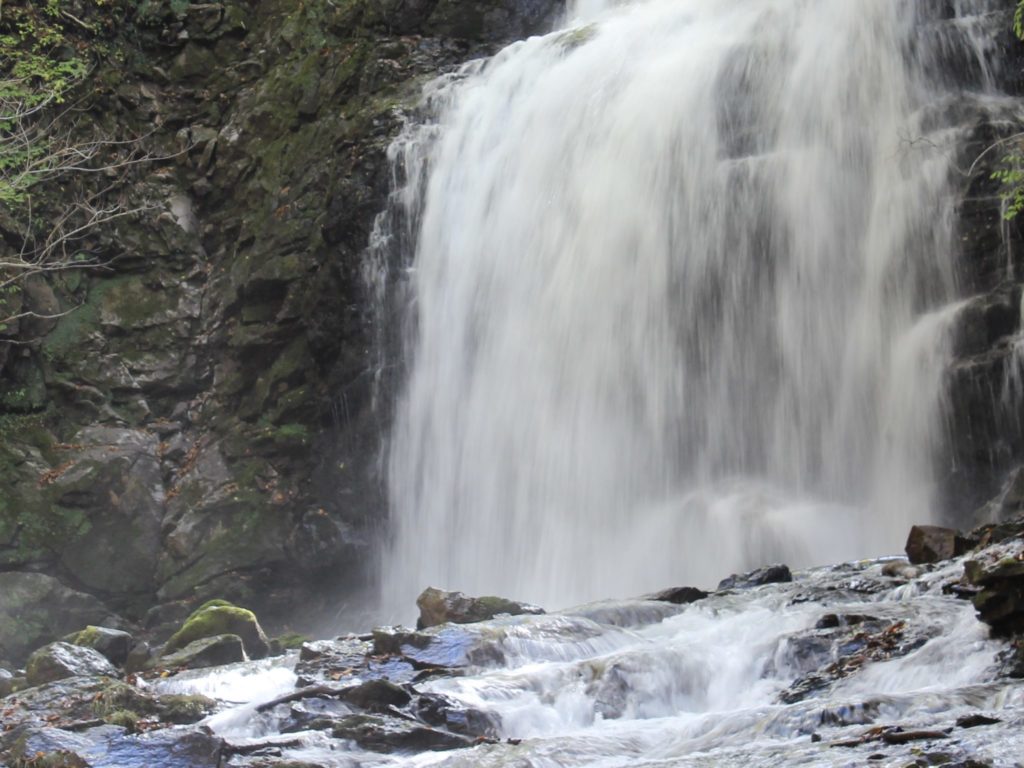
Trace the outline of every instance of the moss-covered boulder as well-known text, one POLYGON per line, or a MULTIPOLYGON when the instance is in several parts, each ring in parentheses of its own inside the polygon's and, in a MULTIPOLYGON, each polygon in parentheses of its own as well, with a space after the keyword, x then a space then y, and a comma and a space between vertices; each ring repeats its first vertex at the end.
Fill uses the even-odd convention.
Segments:
POLYGON ((61 642, 56 642, 43 647, 32 654, 27 662, 26 675, 29 685, 36 686, 70 677, 107 675, 115 676, 118 672, 103 655, 93 649, 61 642))
POLYGON ((113 664, 121 667, 127 659, 133 644, 133 636, 127 632, 110 628, 90 625, 83 629, 64 638, 65 642, 75 645, 91 648, 99 652, 113 664))
POLYGON ((249 658, 256 659, 264 658, 269 654, 270 648, 268 640, 255 615, 252 611, 231 604, 222 600, 213 600, 206 603, 190 615, 179 630, 165 644, 165 654, 175 652, 198 640, 225 635, 235 635, 239 637, 249 658))

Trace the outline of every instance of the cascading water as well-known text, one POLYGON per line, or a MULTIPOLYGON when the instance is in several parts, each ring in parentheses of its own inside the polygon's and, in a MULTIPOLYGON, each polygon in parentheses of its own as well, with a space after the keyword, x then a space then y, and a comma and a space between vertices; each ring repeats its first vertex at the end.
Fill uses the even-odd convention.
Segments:
POLYGON ((391 439, 388 478, 393 538, 382 566, 386 609, 405 612, 426 585, 533 600, 554 607, 601 596, 633 594, 680 581, 712 582, 731 570, 778 559, 801 565, 897 550, 911 522, 927 522, 947 333, 953 314, 951 167, 958 131, 943 111, 950 94, 933 80, 929 64, 943 42, 932 39, 915 3, 884 0, 645 0, 578 3, 567 29, 520 43, 433 86, 437 123, 411 128, 395 148, 410 182, 401 193, 416 250, 410 268, 409 368, 391 439))

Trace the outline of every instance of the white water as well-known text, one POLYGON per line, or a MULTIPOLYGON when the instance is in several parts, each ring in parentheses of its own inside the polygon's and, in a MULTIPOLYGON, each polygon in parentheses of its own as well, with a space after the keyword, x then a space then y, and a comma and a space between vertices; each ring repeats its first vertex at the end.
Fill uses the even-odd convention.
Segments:
MULTIPOLYGON (((937 445, 947 333, 953 313, 950 168, 958 131, 942 115, 951 93, 928 78, 937 48, 965 43, 934 37, 910 0, 642 0, 614 3, 580 0, 567 30, 522 42, 431 87, 437 123, 411 127, 392 150, 411 182, 401 191, 415 251, 410 270, 409 372, 391 440, 388 485, 394 536, 382 566, 386 610, 403 615, 425 585, 528 599, 550 607, 681 583, 713 584, 728 572, 778 559, 800 565, 899 550, 909 525, 931 519, 932 454, 937 445)), ((964 39, 981 58, 987 49, 964 23, 964 39)), ((956 11, 966 17, 978 2, 959 2, 956 11)))
MULTIPOLYGON (((367 752, 322 730, 277 732, 290 719, 291 703, 256 714, 256 704, 288 691, 283 666, 268 680, 267 661, 159 682, 160 690, 204 692, 234 704, 204 722, 232 744, 281 744, 286 758, 328 767, 440 765, 449 768, 535 768, 671 766, 882 766, 904 768, 922 754, 944 753, 952 764, 970 758, 995 768, 1019 768, 1024 751, 1024 684, 997 675, 997 656, 1006 644, 989 639, 987 627, 976 619, 971 603, 943 594, 943 587, 960 579, 962 561, 948 562, 909 581, 885 575, 898 561, 853 563, 798 573, 793 583, 715 594, 688 607, 633 601, 586 606, 559 614, 505 618, 466 627, 445 626, 438 631, 465 634, 485 661, 452 675, 414 684, 418 692, 440 693, 499 720, 497 743, 438 753, 384 755, 367 752), (949 733, 903 745, 886 745, 876 740, 854 747, 836 745, 866 735, 872 727, 896 727, 949 733), (783 703, 779 695, 806 674, 819 672, 838 660, 849 670, 795 703, 783 703), (894 632, 905 649, 891 650, 860 665, 856 660, 894 632), (831 613, 866 621, 843 629, 816 629, 819 619, 831 613), (968 729, 956 726, 957 717, 981 713, 999 719, 999 723, 968 729)), ((329 698, 309 700, 309 708, 343 717, 350 711, 329 698)), ((988 553, 994 559, 1019 553, 1020 542, 1012 542, 1007 550, 988 553)), ((260 765, 235 757, 228 766, 260 765)), ((336 684, 356 684, 360 671, 336 684)))

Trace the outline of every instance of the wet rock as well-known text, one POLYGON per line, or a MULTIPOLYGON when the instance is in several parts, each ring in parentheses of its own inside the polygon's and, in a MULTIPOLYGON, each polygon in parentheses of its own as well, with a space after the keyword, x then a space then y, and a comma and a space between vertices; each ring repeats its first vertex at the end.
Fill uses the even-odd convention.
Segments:
POLYGON ((118 672, 105 657, 94 649, 61 642, 55 642, 43 647, 32 654, 27 662, 26 677, 29 685, 36 686, 69 677, 102 675, 115 676, 118 672))
POLYGON ((962 728, 971 728, 996 724, 1003 721, 1000 719, 987 716, 979 713, 969 715, 965 715, 957 718, 956 722, 956 726, 962 728))
POLYGON ((789 667, 801 675, 778 696, 780 702, 790 704, 812 697, 828 689, 835 682, 856 673, 867 664, 905 656, 925 644, 932 633, 932 628, 925 626, 909 626, 905 621, 885 621, 863 616, 864 621, 848 625, 839 622, 836 629, 814 630, 788 638, 780 656, 781 664, 789 667), (815 664, 822 665, 808 671, 815 664))
POLYGON ((925 525, 916 525, 911 528, 905 547, 906 554, 910 563, 915 564, 936 563, 944 560, 948 560, 966 553, 978 543, 963 536, 956 530, 939 526, 925 525))
POLYGON ((344 701, 361 709, 373 712, 385 712, 394 707, 402 707, 408 704, 412 699, 411 695, 404 689, 388 680, 376 679, 346 688, 339 692, 339 697, 344 701))
POLYGON ((3 698, 11 693, 14 687, 14 675, 6 669, 0 668, 0 698, 3 698))
POLYGON ((1024 632, 1024 541, 1015 539, 985 549, 963 565, 967 582, 981 589, 972 601, 978 613, 979 619, 988 624, 996 636, 1007 636, 1024 632))
POLYGON ((364 749, 386 753, 402 751, 438 751, 463 748, 471 745, 472 741, 467 737, 428 727, 423 724, 402 719, 380 715, 349 715, 333 725, 331 732, 334 738, 351 740, 364 749))
POLYGON ((268 640, 254 613, 222 600, 214 600, 206 603, 190 615, 179 630, 166 643, 164 653, 170 653, 176 651, 197 640, 216 636, 233 635, 241 638, 246 654, 253 659, 265 658, 269 653, 270 649, 268 640))
POLYGON ((737 589, 745 589, 768 584, 790 582, 794 580, 788 566, 781 564, 777 564, 762 567, 744 574, 734 574, 721 581, 716 590, 737 589))
POLYGON ((354 636, 349 636, 330 641, 317 641, 305 643, 300 651, 300 658, 295 670, 300 685, 307 686, 319 681, 338 681, 356 676, 364 680, 383 678, 399 683, 410 681, 418 674, 413 664, 401 657, 401 644, 396 641, 382 644, 393 650, 375 651, 374 644, 369 640, 364 640, 354 636))
POLYGON ((184 648, 162 656, 159 661, 160 666, 166 668, 185 668, 192 669, 229 664, 246 660, 242 638, 233 634, 223 634, 196 640, 188 644, 184 648))
POLYGON ((881 574, 888 577, 901 579, 907 581, 914 579, 921 575, 921 569, 900 560, 894 560, 884 564, 881 570, 881 574))
POLYGON ((488 620, 502 614, 515 615, 536 615, 543 614, 544 610, 536 606, 495 596, 469 597, 460 592, 447 592, 430 587, 423 591, 416 601, 420 611, 417 628, 424 629, 446 623, 465 624, 488 620))
POLYGON ((692 603, 707 597, 709 593, 697 588, 684 586, 666 589, 644 596, 644 599, 662 602, 666 602, 679 605, 692 603))
POLYGON ((417 716, 429 725, 445 729, 452 732, 475 739, 494 739, 500 735, 500 720, 490 714, 467 706, 443 694, 431 693, 422 693, 417 695, 412 709, 417 716))
POLYGON ((22 663, 30 652, 44 644, 89 624, 108 623, 112 617, 111 611, 93 596, 70 589, 53 577, 38 573, 0 572, 0 658, 7 658, 16 663, 22 663))
MULTIPOLYGON (((988 523, 980 525, 970 532, 969 537, 978 541, 980 547, 985 547, 1012 539, 1024 536, 1024 515, 1018 515, 999 523, 988 523)), ((1020 483, 1024 486, 1024 468, 1015 477, 1020 479, 1020 483)), ((1015 479, 1014 484, 1018 483, 1015 479)))
POLYGON ((108 725, 77 733, 49 727, 23 726, 5 734, 1 743, 13 766, 46 766, 50 768, 88 768, 92 766, 158 766, 162 768, 216 768, 221 765, 222 740, 204 732, 161 731, 135 736, 126 735, 123 728, 108 725), (39 755, 44 755, 45 763, 38 762, 39 755))
POLYGON ((114 665, 121 666, 125 664, 134 641, 131 634, 124 631, 91 625, 80 631, 64 638, 65 642, 75 645, 91 648, 102 654, 114 665))

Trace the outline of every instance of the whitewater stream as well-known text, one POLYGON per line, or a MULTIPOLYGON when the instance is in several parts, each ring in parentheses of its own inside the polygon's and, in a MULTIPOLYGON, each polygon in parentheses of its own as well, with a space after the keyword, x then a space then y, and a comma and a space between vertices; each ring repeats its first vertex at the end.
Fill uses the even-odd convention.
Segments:
POLYGON ((991 640, 969 602, 947 594, 963 573, 959 560, 921 571, 893 558, 797 572, 792 582, 720 591, 687 606, 638 600, 597 603, 549 615, 500 618, 474 625, 443 625, 402 646, 406 661, 386 660, 376 654, 357 660, 372 644, 368 636, 314 644, 314 655, 335 661, 315 673, 299 665, 303 685, 326 680, 332 691, 386 675, 417 695, 413 703, 373 710, 387 716, 365 716, 320 689, 318 696, 257 709, 258 705, 295 690, 294 657, 184 675, 157 684, 161 691, 203 693, 220 699, 227 707, 205 724, 234 745, 258 745, 258 755, 231 759, 228 766, 294 765, 334 768, 358 766, 420 766, 534 768, 581 766, 917 766, 942 764, 1007 768, 1024 764, 1024 683, 997 676, 998 659, 1006 644, 991 640), (450 729, 474 720, 487 723, 486 736, 451 752, 452 744, 413 747, 401 736, 413 713, 424 717, 423 697, 444 697, 450 729), (340 741, 337 724, 354 721, 375 725, 340 741), (428 661, 447 665, 443 672, 417 673, 428 661))

